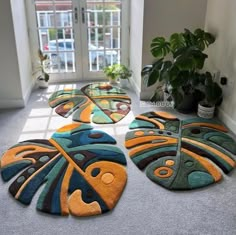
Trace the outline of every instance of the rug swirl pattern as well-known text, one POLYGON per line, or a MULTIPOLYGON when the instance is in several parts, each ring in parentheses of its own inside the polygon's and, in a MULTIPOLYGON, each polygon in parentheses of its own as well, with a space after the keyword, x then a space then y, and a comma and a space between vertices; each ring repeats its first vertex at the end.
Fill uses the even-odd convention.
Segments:
POLYGON ((212 184, 221 180, 222 176, 220 169, 226 174, 232 171, 235 167, 234 155, 236 154, 236 143, 227 133, 227 129, 216 121, 197 118, 181 121, 171 114, 164 112, 150 112, 138 115, 130 125, 130 129, 135 129, 127 133, 125 145, 130 150, 129 155, 140 170, 146 169, 146 173, 147 177, 156 183, 168 189, 191 189, 203 187, 212 184))
POLYGON ((67 117, 73 114, 73 120, 76 121, 86 123, 90 123, 91 121, 98 124, 110 124, 118 122, 128 114, 130 110, 131 99, 127 96, 124 90, 118 87, 113 86, 107 83, 95 83, 84 86, 81 90, 75 89, 68 90, 68 89, 58 91, 52 94, 49 99, 49 103, 50 107, 55 108, 56 113, 64 117, 67 117))
POLYGON ((71 214, 77 216, 87 216, 101 214, 113 209, 120 197, 125 186, 127 177, 125 168, 126 162, 125 156, 121 150, 115 146, 116 140, 104 132, 95 130, 89 125, 76 123, 65 126, 57 130, 49 140, 38 139, 21 142, 7 150, 1 159, 1 176, 5 182, 16 177, 9 188, 10 194, 18 201, 26 205, 30 204, 35 193, 43 184, 43 189, 39 197, 37 204, 37 209, 51 214, 62 215, 66 215, 71 214))

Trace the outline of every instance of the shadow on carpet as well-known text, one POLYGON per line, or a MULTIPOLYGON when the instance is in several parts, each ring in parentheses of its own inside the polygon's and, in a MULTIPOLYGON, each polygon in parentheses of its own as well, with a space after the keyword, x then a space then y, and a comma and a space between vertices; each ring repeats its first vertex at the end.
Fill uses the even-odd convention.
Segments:
POLYGON ((37 209, 51 214, 62 215, 86 216, 102 214, 114 208, 122 193, 126 183, 127 177, 125 168, 126 162, 125 156, 119 148, 115 147, 116 141, 110 136, 104 132, 92 129, 90 125, 76 123, 65 126, 57 130, 49 140, 30 140, 21 142, 7 150, 1 159, 1 175, 4 181, 8 181, 15 176, 17 176, 15 180, 9 187, 9 191, 15 199, 26 205, 30 204, 33 197, 41 185, 45 184, 37 202, 37 209))
POLYGON ((130 124, 130 129, 135 129, 126 134, 126 139, 125 144, 126 148, 130 149, 129 154, 130 157, 140 170, 146 170, 147 177, 156 183, 168 189, 179 190, 193 189, 207 186, 221 180, 222 176, 220 169, 226 174, 232 171, 235 167, 235 161, 232 155, 236 155, 236 142, 227 134, 227 129, 216 121, 197 118, 181 121, 171 114, 164 112, 149 112, 137 116, 134 121, 130 124))

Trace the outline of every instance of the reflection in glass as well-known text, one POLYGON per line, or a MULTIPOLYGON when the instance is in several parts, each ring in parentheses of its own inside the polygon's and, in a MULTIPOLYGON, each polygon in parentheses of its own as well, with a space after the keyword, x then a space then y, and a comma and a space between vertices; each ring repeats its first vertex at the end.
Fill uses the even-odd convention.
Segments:
POLYGON ((96 0, 98 1, 91 0, 87 0, 87 25, 88 37, 89 59, 89 67, 90 71, 98 71, 102 70, 104 66, 113 65, 111 64, 120 63, 121 36, 121 5, 122 1, 108 1, 96 0), (90 47, 96 47, 93 49, 90 47))

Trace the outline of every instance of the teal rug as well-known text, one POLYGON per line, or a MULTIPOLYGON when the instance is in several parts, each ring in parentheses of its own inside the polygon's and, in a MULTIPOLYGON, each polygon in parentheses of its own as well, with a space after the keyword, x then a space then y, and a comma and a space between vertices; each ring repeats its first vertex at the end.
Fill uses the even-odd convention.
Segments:
POLYGON ((12 196, 21 203, 26 205, 30 204, 35 194, 43 184, 43 189, 39 197, 37 204, 37 210, 51 214, 60 215, 88 216, 101 214, 113 209, 118 201, 122 193, 126 183, 127 177, 125 166, 126 162, 125 156, 121 150, 115 146, 116 140, 104 132, 95 130, 89 125, 76 123, 62 127, 48 140, 38 139, 21 142, 7 150, 3 155, 1 159, 1 176, 4 181, 14 180, 9 187, 9 191, 12 196))
POLYGON ((129 113, 130 109, 131 100, 126 94, 124 90, 118 87, 113 86, 107 83, 95 83, 84 86, 80 89, 67 89, 58 91, 52 94, 49 99, 49 103, 50 107, 55 108, 56 113, 64 117, 69 117, 67 116, 73 115, 73 120, 78 122, 89 123, 91 122, 99 124, 111 124, 119 122, 122 119, 129 113))
POLYGON ((168 189, 175 190, 180 190, 193 189, 207 186, 216 183, 222 179, 222 172, 227 174, 235 168, 236 142, 227 134, 228 130, 225 127, 216 121, 199 118, 190 119, 181 121, 171 114, 164 112, 150 112, 138 115, 130 125, 131 131, 126 134, 125 144, 129 150, 129 155, 132 160, 140 170, 145 170, 147 177, 156 183, 168 189))

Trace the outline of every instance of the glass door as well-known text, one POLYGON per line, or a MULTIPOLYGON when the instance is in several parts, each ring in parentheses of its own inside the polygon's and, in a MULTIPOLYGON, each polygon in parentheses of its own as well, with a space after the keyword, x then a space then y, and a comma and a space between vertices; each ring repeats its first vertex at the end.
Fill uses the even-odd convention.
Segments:
POLYGON ((83 25, 83 29, 87 36, 87 38, 84 44, 84 48, 88 48, 85 59, 85 77, 89 77, 93 78, 99 76, 104 76, 101 72, 104 67, 115 64, 121 62, 121 41, 122 19, 122 0, 85 0, 84 3, 85 4, 82 8, 82 12, 85 10, 86 15, 84 16, 83 25))
POLYGON ((51 74, 51 77, 57 78, 58 81, 63 80, 73 80, 82 78, 82 67, 79 62, 81 57, 80 42, 77 38, 80 34, 80 28, 74 25, 79 23, 78 16, 78 10, 79 6, 75 4, 74 0, 34 0, 34 6, 36 18, 36 24, 39 47, 43 52, 49 56, 50 65, 48 69, 51 74))
POLYGON ((116 0, 33 0, 33 5, 30 7, 34 9, 35 16, 35 25, 39 48, 49 56, 50 62, 49 72, 55 81, 68 81, 98 79, 105 78, 102 69, 106 66, 118 63, 125 63, 124 54, 124 36, 128 31, 128 27, 124 27, 125 10, 124 10, 128 1, 116 0))

